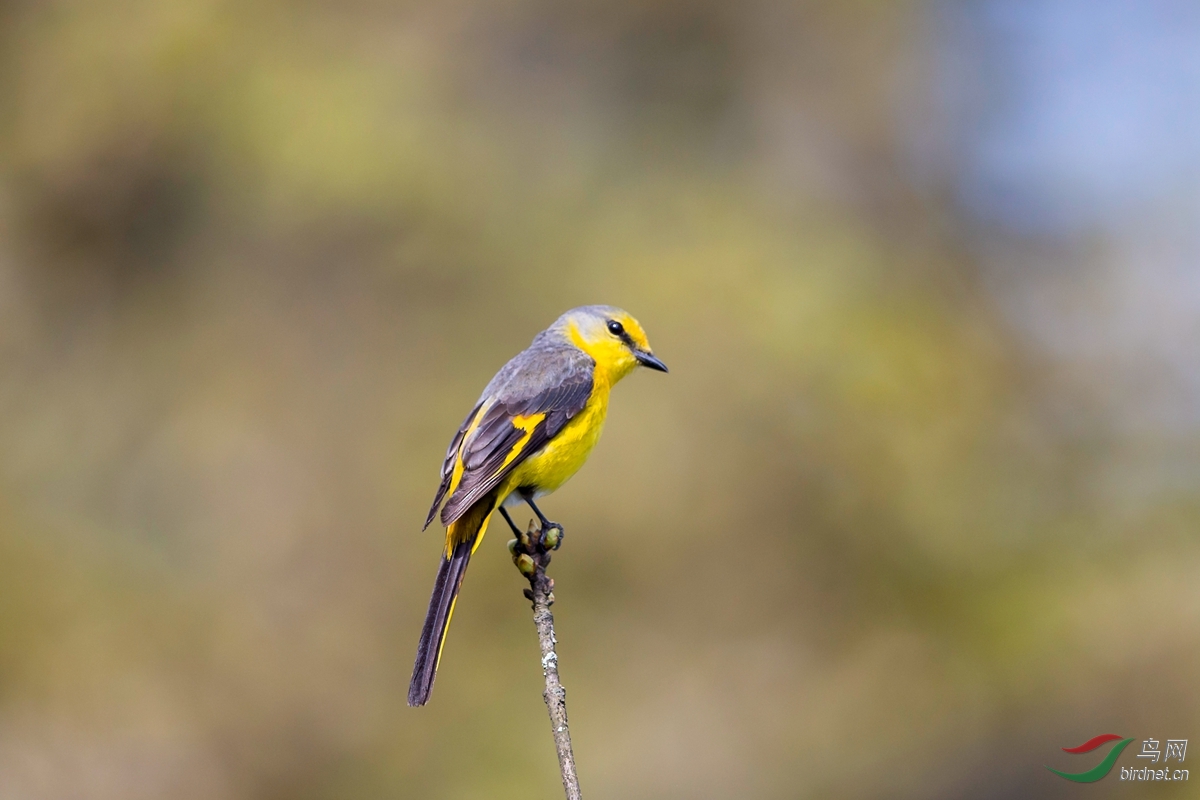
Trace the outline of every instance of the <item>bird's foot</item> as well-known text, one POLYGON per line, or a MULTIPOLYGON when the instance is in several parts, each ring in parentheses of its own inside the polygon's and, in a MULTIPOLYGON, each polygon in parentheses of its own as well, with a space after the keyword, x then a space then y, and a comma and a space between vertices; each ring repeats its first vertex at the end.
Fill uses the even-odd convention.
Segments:
POLYGON ((541 548, 545 550, 556 550, 560 547, 565 536, 565 532, 563 528, 560 524, 553 522, 548 522, 542 525, 539 535, 538 541, 541 548))
POLYGON ((519 533, 518 537, 509 541, 508 548, 515 564, 520 572, 530 583, 530 588, 524 591, 526 597, 532 600, 539 595, 544 597, 547 605, 554 604, 553 581, 545 575, 545 569, 551 561, 551 551, 560 547, 563 537, 563 529, 561 525, 547 521, 539 525, 537 521, 531 521, 527 531, 519 533))

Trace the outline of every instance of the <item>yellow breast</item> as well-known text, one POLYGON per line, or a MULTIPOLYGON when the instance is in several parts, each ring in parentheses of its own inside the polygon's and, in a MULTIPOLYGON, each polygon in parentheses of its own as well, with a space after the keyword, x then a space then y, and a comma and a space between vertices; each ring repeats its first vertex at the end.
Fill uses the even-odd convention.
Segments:
POLYGON ((516 468, 507 482, 508 492, 521 487, 533 487, 537 495, 553 492, 573 476, 584 463, 600 436, 605 419, 609 397, 609 386, 605 383, 599 383, 583 409, 539 452, 531 456, 516 468))

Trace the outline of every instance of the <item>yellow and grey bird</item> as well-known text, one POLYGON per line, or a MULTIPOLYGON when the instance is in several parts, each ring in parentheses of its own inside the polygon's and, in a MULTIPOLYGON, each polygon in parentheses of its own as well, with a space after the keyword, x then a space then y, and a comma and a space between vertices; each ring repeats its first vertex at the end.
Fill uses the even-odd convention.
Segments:
POLYGON ((441 481, 424 526, 428 527, 441 507, 441 521, 446 527, 446 542, 420 638, 408 695, 409 706, 423 706, 430 697, 446 633, 469 559, 484 537, 491 513, 498 509, 514 532, 519 532, 505 508, 525 501, 540 520, 543 530, 562 527, 545 517, 534 501, 562 486, 582 466, 601 434, 612 386, 640 365, 667 373, 667 366, 654 356, 641 325, 624 310, 595 304, 567 311, 495 375, 452 439, 441 472, 441 481))

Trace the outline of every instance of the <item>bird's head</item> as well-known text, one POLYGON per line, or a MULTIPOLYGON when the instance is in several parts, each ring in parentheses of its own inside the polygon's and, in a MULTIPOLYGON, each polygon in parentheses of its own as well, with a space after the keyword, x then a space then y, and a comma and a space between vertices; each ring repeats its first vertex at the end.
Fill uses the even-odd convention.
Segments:
POLYGON ((640 324, 629 313, 611 306, 593 305, 571 309, 555 323, 573 344, 588 353, 611 384, 616 382, 639 366, 644 366, 667 373, 667 366, 653 354, 645 333, 640 324))

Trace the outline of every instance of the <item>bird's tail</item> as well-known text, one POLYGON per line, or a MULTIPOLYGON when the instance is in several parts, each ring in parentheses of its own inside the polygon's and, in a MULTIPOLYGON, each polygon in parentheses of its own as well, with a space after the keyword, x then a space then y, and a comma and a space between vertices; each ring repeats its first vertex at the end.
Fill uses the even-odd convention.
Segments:
POLYGON ((447 631, 470 557, 484 536, 494 497, 490 497, 476 505, 483 507, 470 510, 462 519, 452 524, 447 532, 447 547, 441 560, 419 642, 408 693, 408 705, 413 706, 424 706, 430 697, 447 631))

